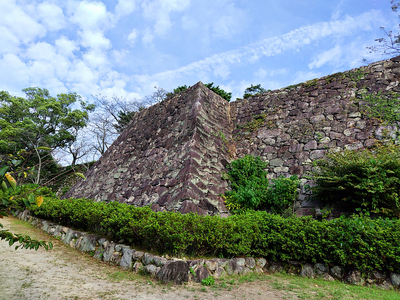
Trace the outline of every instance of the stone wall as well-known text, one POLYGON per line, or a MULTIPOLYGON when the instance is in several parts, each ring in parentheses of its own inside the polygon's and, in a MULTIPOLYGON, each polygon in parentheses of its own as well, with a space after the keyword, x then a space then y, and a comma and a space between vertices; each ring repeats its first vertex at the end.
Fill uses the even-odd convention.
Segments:
MULTIPOLYGON (((362 93, 379 93, 400 92, 400 56, 389 60, 377 62, 361 68, 335 74, 285 88, 229 103, 205 87, 201 82, 175 96, 138 113, 128 127, 86 175, 87 180, 78 182, 64 197, 81 197, 92 198, 98 201, 118 201, 139 206, 150 205, 156 211, 173 210, 184 213, 195 212, 202 214, 227 214, 221 195, 229 187, 221 178, 224 167, 232 159, 249 154, 259 156, 268 163, 269 177, 297 175, 301 176, 311 168, 310 164, 313 160, 322 158, 329 149, 359 149, 373 145, 375 141, 383 138, 384 132, 396 137, 397 126, 384 126, 379 120, 366 118, 359 106, 362 93)), ((309 214, 316 203, 309 203, 303 189, 300 197, 298 215, 309 214)), ((303 185, 308 181, 301 179, 303 185)))
POLYGON ((224 204, 220 196, 227 187, 227 183, 221 179, 221 175, 228 158, 226 146, 220 136, 230 138, 231 128, 229 116, 229 103, 208 89, 201 82, 187 90, 173 97, 138 113, 130 124, 109 148, 99 160, 86 174, 86 181, 79 181, 64 197, 89 198, 99 201, 118 201, 139 206, 153 205, 152 208, 158 211, 169 210, 175 210, 183 213, 196 212, 202 215, 226 211, 224 204))
MULTIPOLYGON (((279 176, 302 175, 311 168, 310 163, 314 160, 322 158, 328 150, 353 149, 359 149, 373 145, 375 141, 383 138, 383 133, 386 132, 393 137, 396 137, 397 126, 384 126, 379 120, 366 118, 360 108, 360 101, 363 93, 379 93, 400 92, 400 56, 389 60, 377 62, 361 68, 335 74, 278 90, 268 92, 261 95, 231 103, 231 121, 235 126, 232 136, 236 147, 236 155, 241 158, 246 154, 258 156, 269 163, 268 169, 270 179, 279 176)), ((316 203, 309 203, 303 189, 300 198, 300 209, 296 212, 300 215, 311 213, 309 207, 314 207, 316 203)), ((308 181, 302 179, 303 186, 308 181)))

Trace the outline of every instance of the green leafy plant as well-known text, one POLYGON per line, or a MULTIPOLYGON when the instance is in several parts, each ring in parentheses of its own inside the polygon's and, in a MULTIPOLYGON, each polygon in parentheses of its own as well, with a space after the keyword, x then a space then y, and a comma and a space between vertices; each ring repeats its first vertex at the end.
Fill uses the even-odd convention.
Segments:
MULTIPOLYGON (((6 166, 0 169, 0 176, 1 188, 0 201, 1 199, 0 208, 0 218, 7 216, 7 212, 12 209, 21 208, 21 203, 16 200, 13 195, 10 197, 9 189, 15 192, 17 185, 16 181, 11 174, 7 172, 10 167, 6 166)), ((0 230, 0 239, 8 242, 10 246, 11 246, 19 241, 19 245, 15 246, 15 250, 21 247, 27 249, 33 249, 37 250, 39 247, 43 247, 47 250, 52 248, 53 246, 51 242, 46 243, 46 242, 33 239, 26 235, 20 234, 14 234, 6 230, 0 230)), ((27 197, 22 199, 24 205, 29 208, 32 204, 36 203, 39 208, 43 202, 43 198, 41 195, 35 198, 35 197, 31 192, 27 197)), ((3 226, 0 222, 0 228, 3 228, 3 226)))
POLYGON ((346 269, 357 269, 365 273, 375 269, 385 272, 392 272, 400 268, 400 220, 378 218, 372 219, 365 215, 361 216, 343 217, 329 221, 325 220, 315 220, 310 217, 284 217, 264 211, 248 211, 225 218, 217 216, 200 216, 196 214, 183 214, 172 212, 153 212, 150 207, 137 207, 116 202, 105 203, 84 199, 68 199, 46 198, 42 206, 31 206, 32 213, 39 217, 62 224, 109 237, 114 240, 124 239, 127 243, 146 249, 176 255, 189 255, 199 257, 210 255, 228 257, 240 256, 263 257, 276 261, 296 260, 301 262, 322 263, 342 266, 346 269))
POLYGON ((364 89, 361 94, 362 99, 365 104, 361 106, 361 110, 370 118, 379 119, 389 124, 393 124, 396 122, 400 121, 400 105, 399 100, 400 94, 393 92, 388 92, 384 95, 382 92, 374 93, 369 93, 364 89))
POLYGON ((261 94, 266 92, 266 89, 262 88, 261 85, 261 84, 254 85, 252 83, 251 86, 246 88, 244 92, 243 99, 248 98, 252 96, 261 94))
MULTIPOLYGON (((232 93, 227 92, 218 86, 214 86, 214 85, 213 81, 212 83, 205 84, 206 87, 214 92, 229 102, 231 99, 232 93)), ((189 88, 185 85, 181 86, 179 86, 173 90, 173 92, 165 94, 169 97, 172 97, 177 94, 189 88)))
POLYGON ((293 212, 293 204, 297 197, 297 189, 299 181, 296 175, 289 178, 280 177, 276 179, 272 179, 270 184, 267 178, 267 173, 264 169, 267 167, 267 163, 262 161, 259 157, 255 157, 247 155, 244 158, 233 161, 229 166, 225 178, 229 180, 231 185, 231 190, 226 192, 224 196, 228 209, 234 212, 239 212, 248 209, 266 209, 276 213, 282 213, 291 206, 293 212))
POLYGON ((214 285, 215 281, 215 278, 211 276, 207 276, 209 277, 202 279, 201 284, 205 286, 210 286, 214 285))
POLYGON ((314 170, 309 178, 315 180, 317 185, 311 188, 314 197, 327 204, 343 203, 347 203, 348 207, 353 209, 360 208, 390 216, 400 216, 400 151, 399 146, 393 143, 379 144, 372 148, 356 151, 346 150, 342 152, 332 152, 328 153, 325 159, 314 161, 314 170))
POLYGON ((216 86, 212 85, 214 84, 213 82, 211 83, 205 84, 206 87, 214 92, 229 102, 231 99, 232 93, 228 92, 227 92, 219 87, 220 86, 216 86))

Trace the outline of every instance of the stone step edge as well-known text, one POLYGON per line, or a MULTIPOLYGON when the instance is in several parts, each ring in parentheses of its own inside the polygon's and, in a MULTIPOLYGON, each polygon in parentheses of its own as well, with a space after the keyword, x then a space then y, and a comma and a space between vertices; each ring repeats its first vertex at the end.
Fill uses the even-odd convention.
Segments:
POLYGON ((385 274, 373 270, 368 278, 364 276, 357 270, 346 271, 340 266, 329 267, 321 263, 312 264, 295 261, 289 261, 289 263, 269 261, 264 258, 240 257, 229 259, 218 258, 189 260, 170 257, 168 255, 160 256, 141 251, 137 251, 128 246, 121 243, 116 243, 99 236, 76 230, 32 216, 29 210, 21 211, 16 210, 15 214, 18 218, 29 223, 33 226, 42 230, 81 252, 87 253, 97 259, 136 273, 141 272, 150 275, 163 282, 171 282, 178 285, 189 281, 200 282, 209 276, 216 278, 235 275, 243 275, 251 273, 267 273, 284 272, 310 278, 319 277, 329 281, 337 280, 352 284, 369 286, 373 285, 386 290, 400 287, 400 275, 396 273, 385 274))

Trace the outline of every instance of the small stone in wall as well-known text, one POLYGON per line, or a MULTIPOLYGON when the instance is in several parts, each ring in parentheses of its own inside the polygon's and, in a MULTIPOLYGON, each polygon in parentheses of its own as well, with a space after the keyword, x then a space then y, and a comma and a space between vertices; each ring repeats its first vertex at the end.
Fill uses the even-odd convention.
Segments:
POLYGON ((345 281, 351 284, 356 285, 362 285, 364 281, 361 276, 361 275, 360 271, 356 270, 351 270, 347 276, 346 275, 345 281))
POLYGON ((400 275, 395 273, 391 273, 393 274, 390 274, 390 279, 393 286, 398 287, 400 286, 400 275))
POLYGON ((195 272, 196 276, 195 277, 195 281, 199 283, 204 279, 210 276, 211 274, 207 268, 203 266, 201 266, 197 268, 195 272))
POLYGON ((144 272, 150 275, 155 276, 160 269, 161 268, 157 268, 155 265, 151 264, 150 264, 145 266, 144 265, 143 270, 144 272))
POLYGON ((343 269, 339 266, 335 266, 330 269, 331 274, 336 278, 341 279, 343 278, 343 269))
POLYGON ((171 282, 178 285, 182 285, 184 282, 188 282, 189 278, 189 267, 187 263, 182 261, 177 261, 168 264, 161 268, 157 275, 156 275, 158 279, 165 283, 171 282))
POLYGON ((302 267, 300 274, 300 276, 305 277, 311 278, 315 278, 315 273, 313 267, 309 264, 304 264, 302 267))

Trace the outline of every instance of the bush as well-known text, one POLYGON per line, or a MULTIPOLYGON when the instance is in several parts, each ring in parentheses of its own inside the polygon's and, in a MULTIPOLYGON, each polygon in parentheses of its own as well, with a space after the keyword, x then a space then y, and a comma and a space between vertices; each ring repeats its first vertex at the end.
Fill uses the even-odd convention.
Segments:
POLYGON ((400 221, 378 218, 374 220, 367 217, 356 216, 349 218, 342 217, 331 221, 320 221, 307 217, 298 218, 294 217, 285 218, 262 211, 248 211, 242 214, 223 218, 216 216, 199 216, 195 214, 182 214, 171 212, 154 212, 148 207, 137 208, 116 202, 106 203, 82 199, 70 199, 62 200, 48 197, 40 208, 32 206, 31 210, 35 215, 66 225, 108 236, 114 240, 124 239, 124 243, 163 253, 178 255, 234 257, 241 256, 263 257, 276 261, 286 262, 290 260, 313 263, 319 262, 331 265, 340 265, 348 269, 356 268, 362 272, 368 272, 374 269, 386 272, 400 270, 400 221))
POLYGON ((252 97, 252 96, 261 94, 266 92, 266 90, 260 86, 262 85, 260 84, 255 85, 251 84, 251 86, 246 88, 244 92, 243 98, 245 99, 246 98, 252 97))
POLYGON ((280 177, 276 179, 271 179, 271 186, 267 177, 267 172, 263 170, 268 166, 266 162, 261 161, 260 157, 254 157, 247 154, 244 158, 233 161, 228 167, 226 177, 230 182, 232 190, 225 193, 226 205, 232 211, 237 212, 248 209, 267 209, 275 213, 282 213, 290 207, 297 198, 297 189, 299 181, 296 175, 289 178, 280 177))
POLYGON ((313 197, 325 203, 333 204, 342 202, 348 204, 350 209, 365 209, 373 212, 380 213, 390 216, 400 216, 400 201, 399 197, 400 185, 400 150, 398 145, 390 143, 385 145, 380 144, 371 149, 366 149, 359 151, 330 152, 325 159, 314 161, 314 170, 311 174, 311 178, 315 179, 317 186, 311 188, 313 197))

